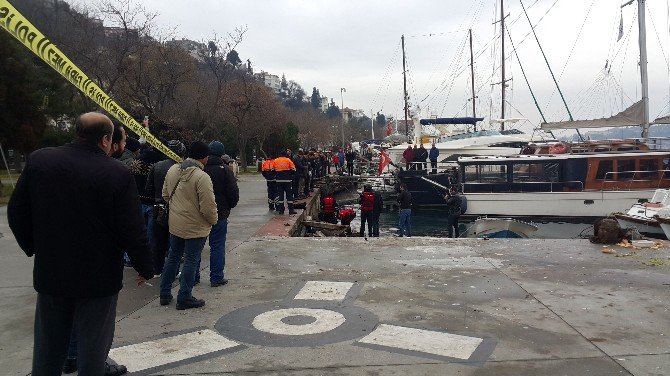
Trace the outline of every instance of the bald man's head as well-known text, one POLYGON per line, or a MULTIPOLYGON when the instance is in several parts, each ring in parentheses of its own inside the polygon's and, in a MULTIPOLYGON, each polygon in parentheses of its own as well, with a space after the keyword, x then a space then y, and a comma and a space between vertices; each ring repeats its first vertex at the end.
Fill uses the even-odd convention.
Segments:
POLYGON ((92 144, 98 144, 104 136, 105 137, 111 139, 113 132, 113 125, 111 120, 106 115, 95 112, 91 112, 80 115, 75 122, 75 130, 77 138, 81 139, 92 144))

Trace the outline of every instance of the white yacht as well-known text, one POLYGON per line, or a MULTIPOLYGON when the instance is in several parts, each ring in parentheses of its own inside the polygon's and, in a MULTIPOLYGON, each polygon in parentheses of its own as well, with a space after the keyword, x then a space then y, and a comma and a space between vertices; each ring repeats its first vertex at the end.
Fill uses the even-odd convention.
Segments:
POLYGON ((664 232, 657 217, 663 209, 667 209, 670 204, 670 190, 666 189, 656 189, 651 199, 647 202, 633 204, 629 210, 625 213, 618 212, 613 214, 622 228, 636 228, 642 234, 654 237, 663 236, 664 232))

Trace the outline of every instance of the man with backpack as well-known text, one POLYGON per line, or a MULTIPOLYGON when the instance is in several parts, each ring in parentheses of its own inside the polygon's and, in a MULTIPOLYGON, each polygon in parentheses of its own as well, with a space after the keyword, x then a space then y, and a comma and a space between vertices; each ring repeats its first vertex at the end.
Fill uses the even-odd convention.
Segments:
POLYGON ((458 194, 457 188, 452 187, 445 197, 446 202, 447 206, 447 215, 448 237, 460 237, 460 232, 458 223, 460 215, 465 213, 467 209, 467 201, 465 197, 458 194))

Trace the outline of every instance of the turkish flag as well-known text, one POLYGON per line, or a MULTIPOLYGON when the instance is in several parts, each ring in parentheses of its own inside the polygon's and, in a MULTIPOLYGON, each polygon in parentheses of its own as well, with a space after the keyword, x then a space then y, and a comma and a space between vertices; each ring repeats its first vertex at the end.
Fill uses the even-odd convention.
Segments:
POLYGON ((391 163, 391 160, 389 156, 382 150, 381 152, 379 166, 378 174, 380 175, 382 174, 384 169, 391 163))
POLYGON ((388 124, 387 122, 386 131, 386 136, 390 136, 392 132, 391 125, 390 121, 388 124))

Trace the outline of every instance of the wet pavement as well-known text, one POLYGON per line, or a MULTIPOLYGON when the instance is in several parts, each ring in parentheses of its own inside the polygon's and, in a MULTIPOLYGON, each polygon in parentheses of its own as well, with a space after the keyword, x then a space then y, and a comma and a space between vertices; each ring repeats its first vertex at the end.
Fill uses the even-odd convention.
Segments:
MULTIPOLYGON (((614 246, 616 254, 604 254, 601 247, 582 240, 494 240, 419 238, 292 238, 266 235, 267 222, 288 228, 289 218, 271 219, 264 196, 265 184, 259 175, 241 177, 242 200, 230 218, 226 262, 227 286, 212 288, 206 282, 195 287, 194 294, 208 303, 201 309, 178 311, 172 306, 159 306, 156 279, 153 287, 132 287, 133 271, 126 268, 126 286, 120 296, 115 340, 110 358, 129 367, 133 374, 194 375, 536 375, 670 375, 670 249, 632 251, 614 246)), ((0 278, 0 367, 9 375, 29 373, 32 342, 32 324, 35 295, 31 282, 31 260, 22 255, 6 226, 5 208, 0 219, 2 264, 0 278)), ((203 276, 207 275, 206 249, 203 255, 203 276)))

